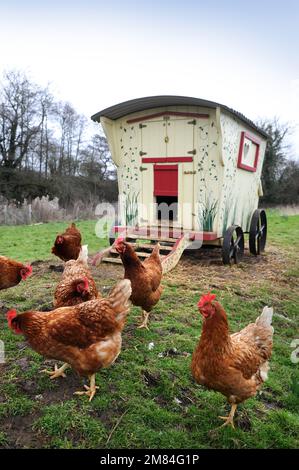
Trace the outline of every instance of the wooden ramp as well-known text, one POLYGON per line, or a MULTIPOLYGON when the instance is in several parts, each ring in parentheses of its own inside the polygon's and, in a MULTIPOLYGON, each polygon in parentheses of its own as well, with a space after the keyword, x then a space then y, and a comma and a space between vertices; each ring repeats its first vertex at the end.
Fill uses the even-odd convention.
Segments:
MULTIPOLYGON (((163 273, 167 273, 176 266, 183 252, 191 242, 189 234, 184 234, 179 238, 166 237, 160 234, 153 235, 149 235, 146 233, 126 232, 123 236, 125 240, 129 242, 133 246, 138 257, 143 260, 151 255, 153 249, 158 242, 160 245, 160 255, 163 269, 163 273)), ((123 264, 118 253, 112 245, 96 254, 91 263, 96 266, 103 262, 106 263, 123 264)))

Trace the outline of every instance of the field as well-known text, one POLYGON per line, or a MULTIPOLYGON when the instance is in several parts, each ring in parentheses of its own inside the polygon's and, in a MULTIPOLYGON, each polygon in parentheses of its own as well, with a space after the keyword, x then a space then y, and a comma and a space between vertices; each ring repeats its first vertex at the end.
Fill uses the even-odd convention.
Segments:
MULTIPOLYGON (((0 227, 0 253, 33 263, 33 276, 18 286, 0 293, 0 336, 5 346, 6 363, 0 366, 0 448, 270 448, 299 448, 299 365, 291 362, 291 341, 299 337, 299 215, 286 217, 271 212, 269 223, 269 235, 266 253, 260 258, 255 258, 246 253, 243 263, 232 267, 222 266, 219 250, 203 250, 196 254, 184 255, 176 269, 164 277, 164 290, 161 300, 150 316, 150 331, 138 330, 136 326, 140 320, 140 310, 133 308, 123 335, 123 349, 115 365, 97 374, 98 393, 90 404, 85 397, 74 396, 73 392, 81 388, 84 381, 69 369, 66 379, 60 378, 53 382, 40 371, 54 362, 45 360, 26 346, 22 336, 16 336, 7 328, 5 312, 12 307, 21 312, 31 308, 45 310, 51 309, 54 288, 61 275, 62 263, 48 252, 55 236, 66 224, 54 223, 34 226, 0 227), (236 416, 236 430, 226 428, 215 430, 221 423, 217 416, 228 413, 229 407, 221 394, 206 390, 193 381, 190 371, 191 355, 201 331, 201 319, 196 307, 199 296, 209 291, 215 292, 228 313, 231 330, 235 332, 255 319, 265 305, 274 306, 274 349, 269 377, 258 396, 247 401, 239 407, 236 416)), ((122 266, 101 265, 93 270, 99 288, 104 295, 123 274, 122 266)), ((94 234, 94 220, 78 223, 92 254, 105 244, 99 241, 94 234)))

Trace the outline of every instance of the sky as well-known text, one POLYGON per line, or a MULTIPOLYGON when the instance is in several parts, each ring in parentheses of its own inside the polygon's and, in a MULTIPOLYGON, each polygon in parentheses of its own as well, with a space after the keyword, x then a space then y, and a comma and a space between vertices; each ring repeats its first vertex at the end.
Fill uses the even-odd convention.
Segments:
POLYGON ((291 139, 293 157, 299 158, 299 4, 296 0, 253 0, 249 1, 237 0, 154 0, 148 1, 120 0, 58 0, 0 0, 0 75, 5 70, 15 69, 25 71, 32 80, 43 86, 50 84, 50 89, 57 98, 71 103, 77 110, 88 117, 106 107, 134 98, 163 94, 190 96, 216 101, 238 110, 253 120, 276 117, 293 128, 291 139))

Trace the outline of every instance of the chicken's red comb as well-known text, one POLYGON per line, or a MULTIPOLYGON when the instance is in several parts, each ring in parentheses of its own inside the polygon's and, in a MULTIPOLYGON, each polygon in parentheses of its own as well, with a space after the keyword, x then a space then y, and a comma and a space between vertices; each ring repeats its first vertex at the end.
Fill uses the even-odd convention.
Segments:
POLYGON ((7 317, 8 325, 10 329, 13 329, 12 324, 13 319, 17 316, 17 314, 16 310, 13 309, 8 311, 6 317, 7 317))
POLYGON ((215 301, 216 296, 215 294, 211 294, 210 292, 207 294, 203 295, 200 299, 198 303, 198 307, 201 308, 205 305, 212 302, 214 299, 215 301))
POLYGON ((87 291, 89 291, 89 282, 87 277, 85 277, 83 278, 84 282, 84 289, 87 291))
POLYGON ((32 273, 33 269, 31 265, 26 265, 25 267, 27 271, 27 276, 30 276, 32 273))
POLYGON ((115 244, 118 244, 125 241, 125 237, 121 235, 115 240, 115 244))

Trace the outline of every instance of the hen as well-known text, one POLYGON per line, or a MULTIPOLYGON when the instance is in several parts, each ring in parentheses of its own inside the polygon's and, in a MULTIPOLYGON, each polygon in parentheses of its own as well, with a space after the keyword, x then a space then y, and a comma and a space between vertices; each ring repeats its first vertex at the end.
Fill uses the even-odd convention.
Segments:
POLYGON ((52 248, 52 253, 59 257, 62 261, 68 261, 72 259, 77 259, 79 255, 81 248, 81 235, 79 231, 73 222, 65 231, 64 233, 57 236, 55 240, 54 246, 52 248))
POLYGON ((71 367, 83 376, 90 376, 90 387, 85 386, 86 390, 75 394, 87 394, 90 400, 94 397, 97 388, 95 384, 95 373, 102 368, 110 366, 117 358, 121 350, 121 333, 124 327, 127 314, 129 310, 129 299, 131 295, 131 285, 129 280, 122 280, 115 287, 107 298, 91 300, 72 307, 64 307, 48 312, 28 311, 18 315, 14 309, 7 313, 8 326, 17 334, 23 334, 33 350, 47 358, 55 359, 64 362, 63 366, 58 369, 56 365, 54 372, 46 371, 53 379, 60 376, 64 376, 64 372, 67 367, 71 367))
POLYGON ((125 271, 124 278, 131 280, 132 290, 131 302, 136 306, 140 306, 143 311, 143 321, 139 328, 148 328, 148 321, 149 313, 159 300, 162 292, 161 280, 162 278, 162 267, 159 252, 159 244, 156 245, 149 257, 142 262, 141 261, 136 254, 132 246, 121 237, 119 237, 114 243, 114 247, 120 255, 125 271))
POLYGON ((199 310, 203 317, 203 328, 200 340, 193 354, 191 367, 194 378, 198 383, 223 394, 231 405, 231 410, 228 417, 219 417, 226 421, 222 426, 230 425, 234 427, 234 415, 238 404, 255 395, 258 389, 267 378, 269 367, 268 363, 272 350, 272 341, 274 329, 271 325, 273 313, 273 308, 264 307, 262 314, 257 319, 239 332, 230 335, 229 330, 227 316, 222 306, 216 301, 214 293, 202 296, 198 304, 199 310))
POLYGON ((0 290, 5 289, 16 286, 22 280, 26 280, 32 273, 32 267, 3 256, 0 256, 0 290))
POLYGON ((101 297, 98 291, 95 283, 87 264, 88 254, 88 249, 86 244, 82 248, 77 260, 71 260, 66 263, 62 277, 56 288, 54 296, 54 307, 57 308, 65 306, 70 306, 74 305, 101 297))

